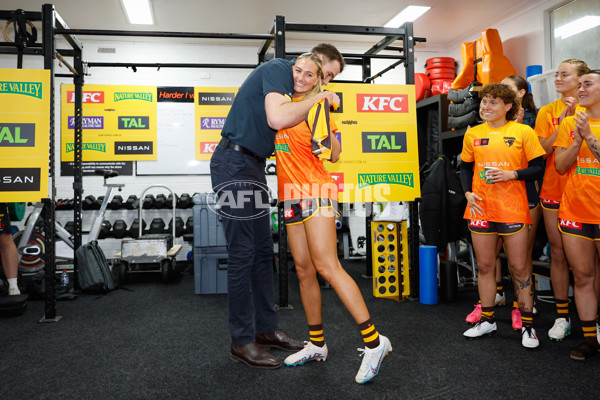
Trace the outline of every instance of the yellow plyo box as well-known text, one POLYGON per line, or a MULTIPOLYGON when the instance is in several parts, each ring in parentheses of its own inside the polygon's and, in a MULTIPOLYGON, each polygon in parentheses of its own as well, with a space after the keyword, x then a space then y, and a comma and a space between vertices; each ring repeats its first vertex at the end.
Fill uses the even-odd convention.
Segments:
POLYGON ((373 293, 375 297, 381 298, 385 298, 399 301, 410 294, 408 258, 407 231, 407 223, 405 220, 400 222, 382 221, 371 221, 372 260, 373 272, 373 293))

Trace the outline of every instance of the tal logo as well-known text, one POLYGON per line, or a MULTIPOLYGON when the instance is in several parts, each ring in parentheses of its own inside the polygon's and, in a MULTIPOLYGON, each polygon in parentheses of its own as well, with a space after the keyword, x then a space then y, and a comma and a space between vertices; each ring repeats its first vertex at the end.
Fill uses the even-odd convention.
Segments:
POLYGON ((357 94, 357 112, 372 112, 395 113, 408 113, 408 95, 380 94, 357 94))
POLYGON ((149 129, 149 116, 120 116, 118 119, 118 129, 149 129))
POLYGON ((364 153, 392 153, 407 152, 406 132, 362 132, 362 148, 364 153))

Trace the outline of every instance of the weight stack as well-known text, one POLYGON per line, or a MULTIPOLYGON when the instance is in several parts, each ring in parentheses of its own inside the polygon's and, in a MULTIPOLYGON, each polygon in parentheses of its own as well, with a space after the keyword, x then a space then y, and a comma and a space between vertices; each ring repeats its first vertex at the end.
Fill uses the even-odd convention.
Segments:
POLYGON ((396 301, 400 301, 410 295, 410 288, 408 258, 407 231, 406 221, 396 222, 374 221, 371 224, 372 256, 373 274, 373 293, 375 297, 391 299, 396 301))

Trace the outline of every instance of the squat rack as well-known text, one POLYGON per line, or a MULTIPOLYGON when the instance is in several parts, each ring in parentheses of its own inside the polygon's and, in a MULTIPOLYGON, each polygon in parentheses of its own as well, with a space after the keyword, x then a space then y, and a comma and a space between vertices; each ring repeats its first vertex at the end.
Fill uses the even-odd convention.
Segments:
MULTIPOLYGON (((414 38, 412 23, 405 23, 399 28, 389 28, 362 26, 299 24, 286 23, 284 16, 276 16, 268 34, 203 33, 77 29, 70 29, 51 4, 43 4, 41 13, 18 11, 0 11, 0 18, 15 22, 15 36, 19 35, 17 27, 22 26, 29 20, 42 21, 43 31, 42 44, 33 43, 28 46, 27 40, 20 39, 9 45, 15 47, 8 52, 4 47, 8 45, 0 42, 0 54, 17 54, 19 69, 22 65, 22 55, 44 55, 44 69, 49 69, 51 76, 50 134, 50 155, 51 199, 43 199, 46 204, 43 215, 46 229, 45 276, 55 276, 54 242, 55 196, 54 167, 54 77, 72 77, 75 85, 74 114, 74 176, 73 180, 74 198, 74 243, 76 249, 81 246, 82 237, 82 94, 85 74, 88 67, 130 67, 134 70, 139 67, 168 68, 235 68, 250 69, 267 60, 267 51, 273 46, 275 58, 290 58, 296 54, 285 51, 286 31, 385 36, 378 43, 362 54, 343 54, 347 64, 362 66, 363 82, 369 83, 401 63, 405 66, 406 84, 414 84, 414 43, 425 42, 425 38, 414 38), (258 52, 258 64, 155 63, 127 63, 83 62, 82 57, 82 46, 75 35, 186 38, 263 40, 258 52), (371 62, 372 58, 393 59, 398 61, 375 75, 371 75, 371 62), (54 74, 53 58, 57 58, 68 67, 72 74, 54 74), (55 51, 55 35, 62 35, 73 49, 55 51), (396 50, 402 54, 393 56, 376 54, 383 50, 396 50), (400 39, 404 47, 392 47, 388 45, 400 39), (64 60, 64 56, 73 57, 73 67, 64 60)), ((419 242, 418 205, 410 201, 409 208, 410 229, 408 238, 411 288, 416 288, 416 276, 418 272, 417 258, 419 242)), ((279 251, 280 262, 279 275, 280 307, 288 307, 287 247, 280 244, 286 242, 285 230, 280 228, 279 251)), ((46 279, 46 303, 44 320, 57 320, 54 279, 46 279)), ((367 241, 367 262, 366 275, 370 277, 372 273, 370 241, 367 241)), ((372 207, 367 203, 366 233, 370 231, 372 207)), ((77 264, 74 259, 74 284, 78 289, 77 264)), ((280 227, 284 226, 281 220, 284 212, 279 212, 280 227)), ((24 38, 24 28, 19 30, 24 38)))

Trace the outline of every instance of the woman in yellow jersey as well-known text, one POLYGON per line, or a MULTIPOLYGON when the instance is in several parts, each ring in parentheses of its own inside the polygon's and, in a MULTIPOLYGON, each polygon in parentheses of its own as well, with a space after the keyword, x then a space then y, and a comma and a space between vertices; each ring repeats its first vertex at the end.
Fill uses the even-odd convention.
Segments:
POLYGON ((578 105, 577 91, 579 84, 579 77, 586 73, 589 69, 585 62, 575 59, 569 59, 564 61, 559 65, 554 82, 556 91, 561 94, 561 98, 544 106, 539 110, 535 126, 535 131, 546 153, 546 167, 540 196, 545 226, 550 245, 551 255, 551 279, 557 314, 553 327, 548 331, 549 339, 560 341, 570 334, 571 328, 568 305, 569 271, 559 230, 557 225, 559 208, 564 186, 566 182, 566 176, 557 173, 554 160, 554 143, 556 139, 559 125, 565 117, 574 115, 578 105))
POLYGON ((574 297, 583 332, 584 342, 570 351, 570 358, 577 360, 583 360, 600 353, 600 346, 597 340, 597 322, 598 300, 595 284, 598 272, 595 261, 600 252, 600 70, 592 70, 581 77, 578 93, 580 105, 586 110, 577 111, 575 116, 565 118, 559 128, 558 136, 555 142, 555 163, 557 171, 566 175, 567 179, 558 213, 559 221, 558 225, 561 232, 566 256, 574 276, 574 297))
POLYGON ((515 291, 522 317, 522 346, 535 349, 539 344, 532 322, 533 305, 531 271, 527 262, 527 231, 524 226, 531 223, 525 185, 525 181, 538 178, 543 172, 543 157, 544 151, 531 128, 513 121, 519 108, 515 93, 506 85, 493 83, 485 86, 478 94, 481 99, 480 113, 485 123, 470 129, 465 133, 461 158, 461 181, 468 204, 464 217, 468 220, 479 271, 478 288, 483 312, 478 323, 463 334, 468 338, 475 338, 495 333, 497 329, 494 314, 494 301, 496 293, 495 265, 498 237, 502 236, 508 259, 510 272, 515 282, 515 291))
MULTIPOLYGON (((279 199, 284 202, 284 218, 288 235, 288 241, 298 276, 302 301, 308 324, 310 340, 304 349, 286 358, 284 362, 289 366, 297 366, 313 360, 325 361, 328 351, 324 338, 321 308, 321 296, 317 273, 323 277, 332 287, 359 326, 365 345, 361 366, 355 378, 356 383, 365 383, 378 374, 382 359, 393 350, 389 339, 378 333, 373 324, 358 286, 342 267, 337 256, 337 238, 335 224, 337 201, 337 188, 330 174, 324 168, 323 163, 314 153, 311 139, 316 133, 314 127, 318 125, 313 118, 309 125, 307 120, 294 127, 278 131, 275 142, 276 152, 279 199)), ((321 88, 322 68, 320 60, 310 52, 299 56, 293 68, 294 86, 294 99, 299 100, 320 92, 321 88)), ((328 104, 317 103, 314 107, 320 107, 321 113, 309 113, 309 117, 329 119, 328 104)), ((338 161, 340 146, 334 135, 330 135, 332 147, 331 161, 338 161)), ((335 127, 331 120, 331 125, 325 124, 325 130, 329 125, 335 127)))

